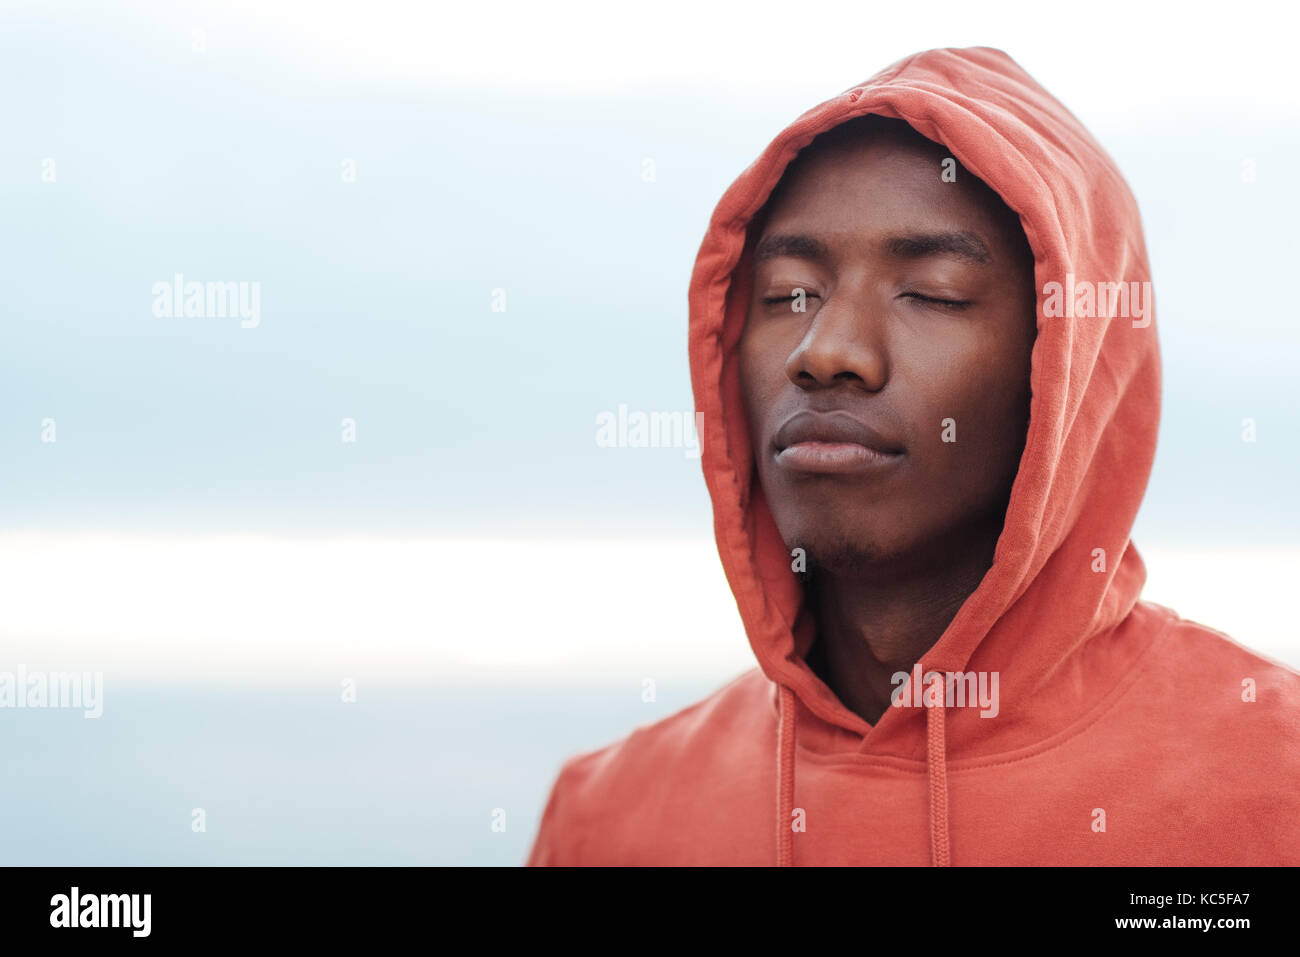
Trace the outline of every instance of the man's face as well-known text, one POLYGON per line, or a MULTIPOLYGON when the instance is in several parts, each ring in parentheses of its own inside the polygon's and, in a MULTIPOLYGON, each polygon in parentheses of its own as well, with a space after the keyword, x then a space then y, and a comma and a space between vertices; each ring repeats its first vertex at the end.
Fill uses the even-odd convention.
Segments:
POLYGON ((986 186, 958 166, 955 183, 942 180, 944 149, 906 137, 885 135, 808 154, 784 177, 756 246, 751 300, 740 346, 742 385, 761 485, 786 545, 805 548, 811 564, 851 572, 888 558, 892 570, 942 558, 966 542, 998 535, 1021 453, 1028 419, 1030 355, 1036 331, 1033 261, 1017 219, 986 186), (805 290, 805 311, 796 311, 795 289, 805 290))

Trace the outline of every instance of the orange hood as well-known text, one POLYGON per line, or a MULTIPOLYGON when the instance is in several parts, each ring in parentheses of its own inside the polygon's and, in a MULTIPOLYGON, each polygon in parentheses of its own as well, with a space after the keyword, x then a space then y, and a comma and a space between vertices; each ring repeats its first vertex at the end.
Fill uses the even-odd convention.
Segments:
POLYGON ((696 411, 702 413, 701 462, 712 500, 717 548, 760 669, 779 687, 777 857, 789 864, 796 716, 802 744, 860 739, 860 753, 928 761, 931 847, 934 863, 948 863, 947 761, 1031 744, 1060 724, 1043 716, 1040 693, 1051 682, 1054 707, 1082 712, 1109 682, 1070 680, 1072 673, 1120 672, 1126 660, 1095 639, 1113 630, 1133 609, 1146 579, 1144 564, 1128 537, 1154 461, 1160 406, 1160 361, 1150 302, 1141 318, 1089 318, 1085 301, 1075 315, 1072 281, 1149 283, 1150 273, 1137 204, 1112 160, 1075 117, 1004 53, 988 48, 931 50, 911 56, 801 115, 781 132, 725 193, 714 211, 689 284, 689 354, 696 411), (1017 212, 1035 258, 1038 333, 1032 354, 1030 424, 992 567, 920 664, 922 672, 997 671, 1002 705, 998 721, 981 721, 975 709, 888 708, 874 727, 845 707, 803 660, 814 638, 810 616, 801 614, 803 590, 758 484, 741 394, 737 347, 749 296, 747 269, 738 269, 750 223, 798 152, 820 133, 864 113, 899 119, 942 146, 1017 212), (1068 314, 1043 291, 1061 283, 1068 314), (1098 570, 1097 549, 1105 550, 1104 571, 1098 570))

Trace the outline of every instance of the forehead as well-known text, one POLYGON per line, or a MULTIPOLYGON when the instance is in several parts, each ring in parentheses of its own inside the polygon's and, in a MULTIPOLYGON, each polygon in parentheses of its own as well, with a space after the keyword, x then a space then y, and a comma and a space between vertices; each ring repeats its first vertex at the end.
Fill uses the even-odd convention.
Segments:
POLYGON ((971 231, 983 238, 988 245, 1006 247, 1023 237, 1017 220, 993 191, 959 165, 941 145, 924 139, 885 134, 803 151, 786 171, 764 210, 761 234, 792 232, 867 236, 918 229, 928 231, 971 231))

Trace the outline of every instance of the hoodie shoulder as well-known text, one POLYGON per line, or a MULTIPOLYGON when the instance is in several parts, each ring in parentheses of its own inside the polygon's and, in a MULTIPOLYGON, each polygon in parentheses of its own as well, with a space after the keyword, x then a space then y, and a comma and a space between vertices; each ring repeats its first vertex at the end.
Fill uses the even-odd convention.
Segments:
POLYGON ((1203 689, 1207 699, 1234 706, 1261 703, 1291 712, 1294 717, 1300 718, 1300 671, 1248 647, 1222 631, 1183 617, 1167 609, 1171 618, 1165 638, 1163 659, 1182 681, 1192 680, 1203 689))
POLYGON ((1171 618, 1157 654, 1150 658, 1138 690, 1170 719, 1164 722, 1170 734, 1182 739, 1182 748, 1214 756, 1225 766, 1245 772, 1255 769, 1300 795, 1300 672, 1243 645, 1225 633, 1167 610, 1171 618))
POLYGON ((1270 751, 1300 767, 1300 671, 1251 649, 1221 631, 1178 615, 1172 610, 1159 606, 1169 619, 1155 654, 1149 657, 1138 690, 1155 706, 1178 718, 1169 725, 1183 735, 1199 730, 1211 736, 1204 744, 1226 743, 1230 738, 1250 738, 1248 752, 1261 755, 1270 751))
POLYGON ((718 813, 732 821, 751 818, 741 810, 766 790, 757 786, 771 770, 760 757, 773 749, 761 729, 766 722, 775 730, 776 716, 773 686, 758 668, 752 668, 703 699, 653 723, 638 728, 614 743, 572 756, 563 763, 549 794, 527 866, 566 866, 592 864, 688 863, 692 850, 723 855, 727 848, 673 847, 674 816, 718 813))
POLYGON ((1151 659, 1136 689, 1142 697, 1129 703, 1137 712, 1135 725, 1148 739, 1146 774, 1152 788, 1162 792, 1179 825, 1202 848, 1200 861, 1222 864, 1300 864, 1300 672, 1246 647, 1220 630, 1174 615, 1157 655, 1151 659))

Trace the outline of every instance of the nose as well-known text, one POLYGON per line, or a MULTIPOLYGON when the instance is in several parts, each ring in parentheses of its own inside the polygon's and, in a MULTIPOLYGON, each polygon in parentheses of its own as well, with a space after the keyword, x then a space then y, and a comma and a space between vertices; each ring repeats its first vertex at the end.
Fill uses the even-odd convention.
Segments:
POLYGON ((804 336, 787 360, 785 373, 794 384, 805 389, 822 388, 847 383, 872 391, 879 391, 888 379, 888 363, 879 308, 868 305, 865 301, 841 295, 828 298, 817 310, 804 336))

